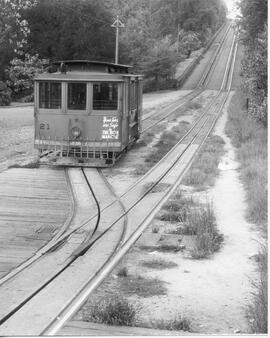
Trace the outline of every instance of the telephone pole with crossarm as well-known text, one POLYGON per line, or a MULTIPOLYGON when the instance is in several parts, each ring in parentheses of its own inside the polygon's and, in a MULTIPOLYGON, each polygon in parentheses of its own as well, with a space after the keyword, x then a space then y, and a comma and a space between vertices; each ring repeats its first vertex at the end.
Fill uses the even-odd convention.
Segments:
POLYGON ((119 16, 117 14, 117 17, 115 21, 111 26, 112 27, 116 28, 116 37, 115 54, 115 64, 118 64, 118 59, 119 43, 119 28, 123 28, 124 26, 124 24, 119 20, 119 16))

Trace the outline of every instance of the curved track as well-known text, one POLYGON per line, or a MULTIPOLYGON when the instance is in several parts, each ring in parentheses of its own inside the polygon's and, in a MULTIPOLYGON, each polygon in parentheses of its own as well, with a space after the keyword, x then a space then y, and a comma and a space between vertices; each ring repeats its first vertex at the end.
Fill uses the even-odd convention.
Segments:
MULTIPOLYGON (((23 302, 19 300, 20 305, 11 304, 8 311, 3 315, 3 309, 1 310, 2 324, 0 328, 0 334, 38 334, 52 335, 56 333, 59 329, 72 315, 104 278, 109 273, 140 235, 164 202, 174 191, 191 163, 194 156, 212 129, 227 98, 231 80, 234 56, 234 47, 232 47, 220 91, 188 133, 157 165, 134 186, 121 197, 121 204, 114 195, 114 200, 99 208, 100 212, 91 219, 85 220, 82 224, 67 235, 63 236, 60 242, 44 257, 46 264, 43 259, 43 268, 49 267, 53 262, 61 265, 61 272, 54 273, 54 278, 47 279, 46 286, 39 287, 39 292, 35 291, 30 298, 23 302), (69 280, 69 290, 63 290, 62 285, 69 280), (58 297, 63 294, 60 304, 55 300, 57 290, 58 297), (131 215, 130 222, 126 222, 127 215, 131 215), (44 304, 44 308, 40 309, 40 304, 44 304), (117 205, 117 210, 111 212, 117 205), (67 253, 64 260, 63 253, 67 253), (64 308, 62 304, 66 304, 64 308)), ((89 169, 85 172, 85 176, 96 195, 96 200, 104 196, 104 185, 101 190, 97 178, 102 179, 101 175, 94 176, 95 171, 89 169), (94 180, 97 186, 93 187, 94 180)), ((1 286, 1 295, 10 291, 10 297, 14 297, 15 276, 1 286)), ((34 265, 41 271, 41 260, 34 265)), ((25 280, 29 279, 29 271, 25 280)), ((33 276, 34 270, 32 270, 31 277, 33 276)), ((18 302, 18 297, 14 299, 18 302)))

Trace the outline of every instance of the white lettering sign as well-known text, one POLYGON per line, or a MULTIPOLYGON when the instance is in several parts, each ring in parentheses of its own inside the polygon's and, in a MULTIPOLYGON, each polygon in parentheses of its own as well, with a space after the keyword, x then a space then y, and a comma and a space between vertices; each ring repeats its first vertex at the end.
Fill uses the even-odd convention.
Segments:
POLYGON ((119 122, 118 117, 111 117, 105 116, 103 117, 102 134, 102 139, 118 139, 119 137, 119 122))

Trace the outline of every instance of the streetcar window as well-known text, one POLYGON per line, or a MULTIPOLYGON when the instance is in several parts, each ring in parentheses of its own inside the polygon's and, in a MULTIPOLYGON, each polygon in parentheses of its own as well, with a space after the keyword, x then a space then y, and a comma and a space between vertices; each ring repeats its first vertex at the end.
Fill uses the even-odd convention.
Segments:
POLYGON ((61 83, 55 82, 40 82, 39 85, 39 108, 56 109, 61 109, 61 83))
POLYGON ((93 84, 93 109, 96 110, 117 110, 118 104, 118 84, 116 83, 100 82, 102 83, 97 83, 93 84))
POLYGON ((86 108, 86 83, 69 83, 68 86, 68 109, 77 110, 85 110, 86 108))

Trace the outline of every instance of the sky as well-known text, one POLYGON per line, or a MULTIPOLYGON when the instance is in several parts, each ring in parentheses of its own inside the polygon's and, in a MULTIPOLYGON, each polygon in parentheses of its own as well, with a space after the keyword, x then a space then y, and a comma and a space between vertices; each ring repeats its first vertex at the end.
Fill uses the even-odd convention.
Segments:
POLYGON ((236 5, 236 0, 223 0, 226 4, 228 8, 229 13, 228 14, 230 18, 235 18, 238 13, 237 14, 236 5))

